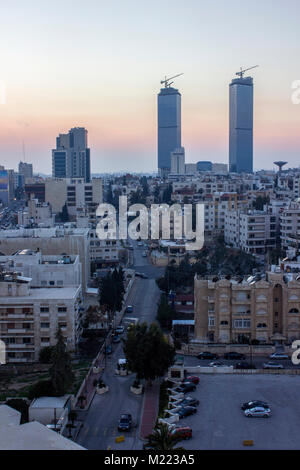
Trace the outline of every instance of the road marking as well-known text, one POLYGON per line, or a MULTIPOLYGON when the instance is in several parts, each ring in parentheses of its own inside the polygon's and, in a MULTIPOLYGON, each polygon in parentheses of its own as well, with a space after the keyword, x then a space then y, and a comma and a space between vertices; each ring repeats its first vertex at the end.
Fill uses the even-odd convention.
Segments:
POLYGON ((96 428, 95 426, 94 435, 95 436, 97 436, 99 428, 98 425, 96 428))

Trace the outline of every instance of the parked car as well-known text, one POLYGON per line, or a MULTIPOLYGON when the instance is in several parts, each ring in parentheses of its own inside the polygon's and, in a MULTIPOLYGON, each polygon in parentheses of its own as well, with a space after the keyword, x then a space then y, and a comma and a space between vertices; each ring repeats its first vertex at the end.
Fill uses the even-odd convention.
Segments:
POLYGON ((179 427, 172 429, 170 432, 170 436, 177 438, 184 439, 188 439, 192 438, 192 429, 189 427, 179 427))
POLYGON ((130 430, 132 426, 132 418, 131 414, 121 414, 118 425, 118 430, 121 431, 130 431, 130 430))
POLYGON ((112 337, 112 342, 115 343, 119 343, 121 340, 119 336, 117 335, 116 335, 112 337))
POLYGON ((140 243, 139 241, 137 245, 139 246, 143 246, 143 242, 140 241, 140 243))
POLYGON ((266 418, 270 416, 271 412, 272 411, 268 408, 260 407, 253 407, 255 408, 246 409, 244 412, 245 416, 250 417, 262 417, 266 418))
POLYGON ((185 378, 184 378, 182 382, 182 383, 191 382, 195 384, 196 385, 200 384, 199 383, 199 377, 197 376, 189 376, 185 378))
POLYGON ((269 408, 269 407, 268 403, 264 402, 260 400, 255 400, 247 402, 246 402, 241 405, 241 409, 244 410, 254 408, 256 407, 269 408))
POLYGON ((198 406, 200 402, 196 399, 191 397, 187 397, 183 399, 182 399, 179 401, 178 401, 177 405, 182 406, 194 406, 194 407, 198 406))
POLYGON ((177 391, 181 393, 186 393, 191 391, 195 391, 196 389, 196 385, 192 383, 189 382, 185 382, 175 389, 177 391))
POLYGON ((105 354, 108 355, 112 353, 112 346, 110 345, 108 345, 105 350, 105 354))
POLYGON ((289 359, 289 356, 287 354, 283 353, 276 352, 272 354, 268 357, 271 359, 289 359))
POLYGON ((135 272, 135 276, 138 277, 139 277, 143 279, 148 279, 148 276, 146 274, 138 272, 135 272))
POLYGON ((115 333, 118 334, 116 335, 123 334, 125 330, 123 326, 118 326, 115 330, 115 333))
POLYGON ((210 352, 202 352, 198 354, 197 358, 200 359, 218 359, 218 355, 210 352))
POLYGON ((179 419, 181 419, 196 413, 197 412, 197 408, 192 406, 183 406, 185 407, 181 407, 176 413, 179 415, 179 419))
POLYGON ((213 367, 215 366, 219 367, 220 366, 224 366, 225 364, 223 362, 219 361, 214 361, 210 363, 209 362, 209 367, 213 367))
POLYGON ((132 313, 133 311, 133 306, 130 305, 129 304, 126 308, 125 312, 128 313, 132 313))
POLYGON ((142 254, 143 257, 147 257, 147 254, 145 250, 142 254))
POLYGON ((239 362, 235 364, 235 368, 238 369, 256 369, 256 366, 253 364, 251 364, 247 362, 239 362))
POLYGON ((269 363, 264 363, 263 365, 263 369, 282 369, 285 367, 282 364, 274 362, 267 362, 269 363))
POLYGON ((224 359, 239 359, 241 360, 246 358, 246 356, 244 354, 233 351, 231 352, 225 353, 224 355, 224 359))

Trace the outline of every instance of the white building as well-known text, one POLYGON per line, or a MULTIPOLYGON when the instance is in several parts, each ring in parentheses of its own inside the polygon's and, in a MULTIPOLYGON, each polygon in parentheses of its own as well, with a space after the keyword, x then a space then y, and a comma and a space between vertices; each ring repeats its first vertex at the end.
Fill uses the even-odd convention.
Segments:
POLYGON ((175 174, 184 175, 185 173, 185 151, 183 147, 172 151, 171 154, 171 174, 175 174))
POLYGON ((80 313, 79 309, 82 302, 82 296, 81 287, 31 288, 31 279, 12 273, 2 273, 0 279, 0 338, 6 345, 6 362, 31 362, 38 361, 41 348, 48 346, 54 346, 56 342, 56 334, 58 327, 60 327, 69 351, 75 351, 81 331, 80 313))

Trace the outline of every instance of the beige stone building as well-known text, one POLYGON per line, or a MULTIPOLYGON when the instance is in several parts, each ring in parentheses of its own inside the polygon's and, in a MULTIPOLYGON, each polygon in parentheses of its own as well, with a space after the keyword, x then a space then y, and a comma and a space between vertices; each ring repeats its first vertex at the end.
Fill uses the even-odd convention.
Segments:
POLYGON ((251 276, 246 279, 204 279, 196 276, 194 282, 195 310, 195 340, 204 343, 226 343, 235 342, 242 343, 245 339, 256 340, 263 344, 277 342, 290 343, 294 340, 300 338, 300 275, 296 272, 291 272, 283 266, 274 268, 272 272, 268 272, 261 279, 251 276))

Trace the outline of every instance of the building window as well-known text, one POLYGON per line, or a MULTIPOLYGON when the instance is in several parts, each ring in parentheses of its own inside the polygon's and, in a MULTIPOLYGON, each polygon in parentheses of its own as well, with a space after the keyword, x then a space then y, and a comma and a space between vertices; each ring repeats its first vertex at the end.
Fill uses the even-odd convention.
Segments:
POLYGON ((46 322, 41 322, 41 327, 42 329, 46 329, 50 327, 50 323, 46 322))
POLYGON ((58 312, 67 312, 67 307, 58 307, 58 312))
POLYGON ((40 312, 43 313, 48 313, 49 311, 49 307, 40 307, 40 312))

